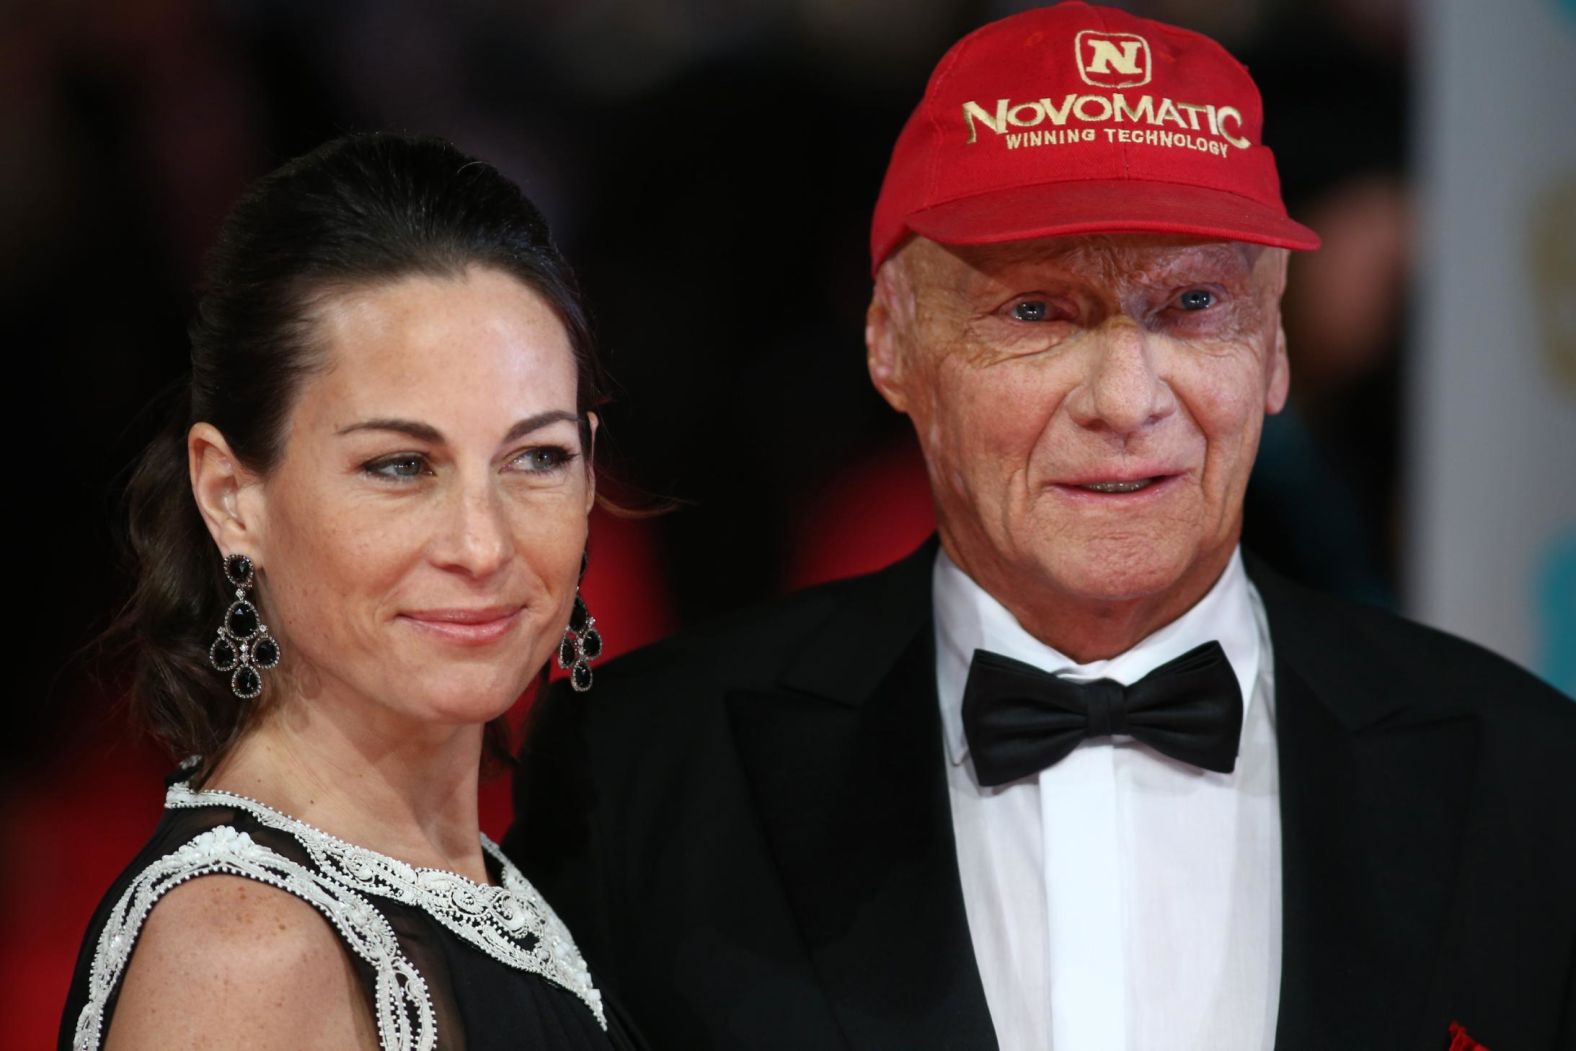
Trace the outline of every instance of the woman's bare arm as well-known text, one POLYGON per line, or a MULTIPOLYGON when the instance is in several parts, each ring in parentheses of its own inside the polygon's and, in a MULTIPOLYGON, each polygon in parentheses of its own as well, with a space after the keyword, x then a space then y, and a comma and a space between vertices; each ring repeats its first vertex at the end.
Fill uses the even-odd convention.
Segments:
POLYGON ((174 1051, 224 1046, 262 1049, 377 1048, 378 1041, 368 999, 344 946, 327 921, 313 906, 282 890, 247 878, 213 875, 190 880, 165 894, 149 914, 128 967, 104 1046, 109 1051, 174 1051))

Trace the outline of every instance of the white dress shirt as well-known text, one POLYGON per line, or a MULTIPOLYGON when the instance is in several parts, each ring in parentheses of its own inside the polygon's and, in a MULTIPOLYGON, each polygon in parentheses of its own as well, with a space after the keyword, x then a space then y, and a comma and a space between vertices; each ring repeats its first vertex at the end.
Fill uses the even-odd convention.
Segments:
POLYGON ((933 570, 937 673, 960 875, 971 938, 1001 1051, 1232 1051, 1272 1047, 1277 1009, 1281 942, 1280 827, 1270 639, 1262 604, 1236 553, 1215 586, 1186 614, 1114 658, 1081 665, 1039 641, 942 552, 933 570), (1245 713, 1237 764, 1231 775, 1207 771, 1173 760, 1126 736, 1085 741, 1058 764, 1011 784, 985 789, 976 780, 961 717, 962 698, 972 653, 982 648, 1082 682, 1105 677, 1129 685, 1161 664, 1211 640, 1220 642, 1242 687, 1245 713))

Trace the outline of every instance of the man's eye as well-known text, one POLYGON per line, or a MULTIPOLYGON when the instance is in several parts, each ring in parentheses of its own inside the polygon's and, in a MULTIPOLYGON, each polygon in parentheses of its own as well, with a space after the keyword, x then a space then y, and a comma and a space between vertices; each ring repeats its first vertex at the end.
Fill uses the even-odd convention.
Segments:
POLYGON ((401 454, 369 462, 362 468, 366 473, 378 477, 393 480, 404 481, 414 479, 427 472, 427 464, 424 457, 412 454, 401 454))
POLYGON ((1182 293, 1177 300, 1179 306, 1185 311, 1199 311, 1207 309, 1215 304, 1217 300, 1214 294, 1206 290, 1194 289, 1182 293))
POLYGON ((1046 301, 1030 300, 1019 302, 1012 307, 1012 315, 1016 320, 1026 322, 1038 322, 1046 320, 1048 313, 1046 301))

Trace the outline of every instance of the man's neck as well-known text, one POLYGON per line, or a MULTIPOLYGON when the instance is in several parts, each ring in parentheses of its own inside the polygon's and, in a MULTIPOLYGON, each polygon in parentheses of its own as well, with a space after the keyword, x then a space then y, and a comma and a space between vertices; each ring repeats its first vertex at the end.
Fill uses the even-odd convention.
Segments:
POLYGON ((1172 585, 1150 594, 1116 598, 1078 594, 1053 586, 1029 571, 1002 566, 986 561, 978 565, 967 564, 942 540, 948 556, 983 589, 1001 604, 1031 636, 1077 663, 1086 664, 1119 656, 1162 628, 1183 616, 1208 594, 1230 562, 1235 545, 1226 548, 1219 556, 1195 564, 1172 585))

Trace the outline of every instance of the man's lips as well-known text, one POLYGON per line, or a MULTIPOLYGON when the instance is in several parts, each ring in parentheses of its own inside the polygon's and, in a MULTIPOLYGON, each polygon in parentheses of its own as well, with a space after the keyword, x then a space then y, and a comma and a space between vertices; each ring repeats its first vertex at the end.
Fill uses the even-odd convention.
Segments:
POLYGON ((439 608, 403 611, 398 617, 424 632, 448 641, 470 645, 486 644, 502 638, 518 623, 523 607, 518 605, 495 605, 483 607, 439 608))
POLYGON ((1122 494, 1135 492, 1148 487, 1160 479, 1154 477, 1133 480, 1092 482, 1080 485, 1079 488, 1106 494, 1122 494))
POLYGON ((1121 498, 1157 492, 1171 488, 1170 484, 1182 476, 1183 472, 1174 470, 1157 468, 1157 469, 1126 470, 1109 472, 1090 472, 1058 480, 1052 483, 1053 487, 1071 495, 1087 495, 1094 498, 1121 498))

